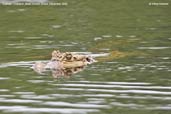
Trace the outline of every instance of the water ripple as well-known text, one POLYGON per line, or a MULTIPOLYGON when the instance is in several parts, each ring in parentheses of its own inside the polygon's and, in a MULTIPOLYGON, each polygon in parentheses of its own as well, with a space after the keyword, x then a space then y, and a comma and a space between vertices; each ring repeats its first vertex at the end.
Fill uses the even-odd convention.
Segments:
POLYGON ((69 81, 67 82, 78 83, 86 83, 87 85, 87 83, 100 84, 98 83, 105 84, 116 84, 129 85, 150 85, 150 83, 142 82, 110 82, 96 81, 69 81))
POLYGON ((7 80, 11 78, 8 77, 0 77, 0 80, 7 80))
POLYGON ((102 84, 104 85, 90 84, 56 84, 57 86, 68 87, 83 87, 98 88, 121 88, 136 89, 169 89, 170 91, 171 87, 171 86, 129 86, 115 85, 106 85, 102 84))
POLYGON ((46 105, 59 106, 65 106, 69 107, 82 108, 107 108, 110 106, 106 105, 99 105, 95 104, 81 103, 74 103, 60 102, 44 102, 46 103, 42 103, 46 105))
POLYGON ((166 49, 170 49, 171 47, 138 47, 138 49, 149 49, 153 50, 166 49))
MULTIPOLYGON (((0 64, 0 68, 13 67, 13 66, 18 67, 16 66, 21 67, 29 67, 34 66, 32 65, 36 62, 40 62, 38 61, 21 61, 17 62, 13 62, 3 63, 0 64)), ((43 61, 45 62, 45 60, 42 60, 43 61)), ((40 61, 41 61, 41 60, 40 60, 40 61)))
POLYGON ((43 101, 32 100, 20 99, 10 99, 0 98, 0 102, 3 103, 10 103, 8 102, 13 103, 39 103, 43 101))
POLYGON ((76 88, 59 88, 60 90, 75 91, 81 91, 96 92, 100 92, 115 93, 127 93, 142 94, 157 95, 171 95, 171 92, 164 92, 160 91, 146 90, 118 90, 104 89, 90 89, 76 88))
POLYGON ((85 114, 89 112, 96 112, 100 110, 94 109, 84 109, 78 108, 80 109, 66 108, 35 108, 24 106, 0 106, 0 110, 3 110, 5 112, 20 112, 35 113, 49 113, 49 112, 53 113, 57 113, 72 114, 70 113, 74 114, 78 113, 81 114, 85 114))

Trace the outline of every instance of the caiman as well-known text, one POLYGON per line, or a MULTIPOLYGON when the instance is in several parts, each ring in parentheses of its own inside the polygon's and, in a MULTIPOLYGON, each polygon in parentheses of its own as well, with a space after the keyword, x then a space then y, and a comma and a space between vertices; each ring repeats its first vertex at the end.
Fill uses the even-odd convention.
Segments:
POLYGON ((58 71, 57 73, 54 74, 58 74, 59 73, 61 75, 63 74, 65 75, 68 70, 72 71, 77 72, 77 70, 78 68, 80 72, 80 68, 81 69, 89 64, 91 64, 95 62, 95 59, 91 56, 89 55, 77 54, 70 52, 65 52, 63 53, 58 50, 54 50, 51 55, 51 59, 47 62, 37 62, 30 68, 33 68, 37 73, 41 74, 48 69, 53 70, 54 73, 54 71, 58 71), (60 73, 58 72, 60 71, 61 72, 62 70, 62 73, 60 73))

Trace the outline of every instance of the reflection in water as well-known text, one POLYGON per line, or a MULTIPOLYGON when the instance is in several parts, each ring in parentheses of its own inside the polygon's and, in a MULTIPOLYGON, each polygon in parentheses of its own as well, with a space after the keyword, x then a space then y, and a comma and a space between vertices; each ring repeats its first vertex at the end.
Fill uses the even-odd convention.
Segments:
POLYGON ((67 78, 71 76, 73 74, 80 72, 85 68, 83 67, 77 67, 73 68, 61 69, 53 69, 52 72, 52 76, 55 78, 60 78, 62 76, 63 77, 67 77, 67 78))
MULTIPOLYGON (((47 64, 47 61, 30 61, 26 62, 22 61, 23 62, 12 62, 8 63, 0 64, 0 68, 13 67, 26 67, 31 68, 36 72, 39 74, 44 75, 46 75, 50 70, 51 72, 53 77, 55 78, 64 77, 68 77, 72 75, 73 74, 75 74, 82 71, 83 69, 84 71, 85 66, 79 67, 68 68, 62 69, 64 68, 59 68, 53 69, 55 68, 47 69, 45 68, 47 64)), ((6 80, 10 78, 4 77, 0 77, 0 80, 6 80)))
POLYGON ((46 70, 47 64, 42 62, 38 62, 31 67, 35 72, 37 72, 39 74, 45 75, 50 70, 52 74, 52 75, 54 78, 67 77, 71 76, 71 75, 79 72, 83 70, 85 66, 80 67, 66 68, 62 68, 60 67, 56 68, 54 67, 47 70, 47 68, 46 70))

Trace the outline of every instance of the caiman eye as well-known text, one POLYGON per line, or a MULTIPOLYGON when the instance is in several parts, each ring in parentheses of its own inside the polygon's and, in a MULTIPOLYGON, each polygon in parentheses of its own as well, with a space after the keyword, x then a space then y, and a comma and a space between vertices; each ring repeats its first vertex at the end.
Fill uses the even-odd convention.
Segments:
POLYGON ((72 54, 67 54, 66 57, 67 60, 70 60, 72 58, 72 54))
POLYGON ((74 57, 73 56, 74 60, 78 60, 76 59, 78 58, 74 57))
POLYGON ((91 60, 91 59, 87 57, 86 59, 89 63, 91 60))

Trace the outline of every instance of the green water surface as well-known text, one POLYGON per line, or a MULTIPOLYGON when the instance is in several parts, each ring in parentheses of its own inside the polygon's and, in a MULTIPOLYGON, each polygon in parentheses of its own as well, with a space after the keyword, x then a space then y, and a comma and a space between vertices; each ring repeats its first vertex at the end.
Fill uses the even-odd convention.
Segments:
MULTIPOLYGON (((67 2, 68 6, 6 6, 0 5, 0 113, 18 113, 62 113, 85 114, 89 113, 96 114, 169 114, 171 110, 171 17, 170 13, 171 9, 171 0, 58 0, 58 2, 67 2), (60 77, 54 80, 51 73, 44 75, 38 74, 31 69, 29 64, 22 64, 26 62, 50 59, 50 54, 55 48, 64 51, 102 53, 110 53, 114 51, 122 52, 126 56, 118 57, 107 57, 94 64, 89 65, 82 71, 71 76, 60 77), (162 3, 169 3, 169 5, 148 5, 153 2, 162 3)), ((55 0, 50 1, 55 2, 55 0)))

